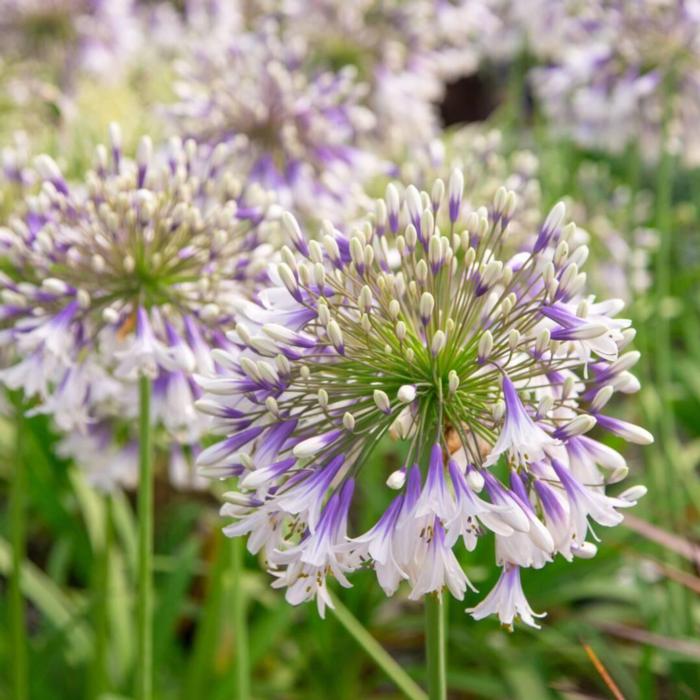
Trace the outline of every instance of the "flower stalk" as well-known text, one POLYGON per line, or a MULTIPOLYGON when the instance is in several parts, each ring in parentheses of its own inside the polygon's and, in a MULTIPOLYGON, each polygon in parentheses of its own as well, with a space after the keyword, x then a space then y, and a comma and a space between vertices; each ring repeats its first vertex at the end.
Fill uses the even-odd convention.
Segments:
POLYGON ((95 637, 93 661, 88 696, 97 700, 109 689, 108 673, 107 666, 109 639, 110 559, 112 547, 112 503, 110 494, 105 494, 103 502, 103 521, 102 540, 97 545, 93 583, 93 599, 95 620, 94 633, 95 637))
POLYGON ((151 700, 153 690, 152 669, 153 649, 153 583, 152 579, 153 557, 153 523, 154 515, 153 492, 153 450, 150 414, 151 392, 151 380, 144 375, 139 378, 139 474, 138 497, 138 550, 137 627, 138 640, 137 653, 137 679, 136 696, 138 700, 151 700))
POLYGON ((243 539, 237 538, 231 543, 232 551, 233 605, 232 613, 234 629, 236 654, 235 661, 237 696, 241 700, 249 700, 251 696, 251 687, 250 666, 246 612, 247 608, 245 593, 243 585, 245 547, 243 539))
POLYGON ((12 565, 9 587, 10 624, 13 653, 12 683, 14 700, 28 700, 28 644, 25 614, 25 603, 22 591, 22 568, 26 553, 26 474, 23 456, 23 438, 25 423, 22 406, 18 401, 16 425, 15 466, 11 477, 10 492, 10 506, 12 565))
POLYGON ((446 633, 445 606, 443 594, 439 591, 425 596, 424 602, 425 610, 425 635, 427 670, 427 680, 429 700, 446 700, 447 692, 446 670, 447 666, 446 657, 446 633))

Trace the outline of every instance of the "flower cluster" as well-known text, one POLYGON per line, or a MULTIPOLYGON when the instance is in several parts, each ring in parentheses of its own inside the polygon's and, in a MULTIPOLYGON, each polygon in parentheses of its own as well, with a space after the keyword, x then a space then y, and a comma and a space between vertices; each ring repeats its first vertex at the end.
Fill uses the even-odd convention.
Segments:
MULTIPOLYGON (((656 246, 657 233, 644 224, 650 220, 650 193, 643 190, 636 192, 616 182, 609 168, 599 161, 583 160, 575 171, 577 197, 566 197, 566 204, 576 224, 569 243, 589 246, 597 264, 590 271, 588 279, 589 287, 595 293, 631 301, 635 295, 645 292, 650 284, 650 254, 656 246)), ((455 131, 443 140, 443 148, 430 159, 415 158, 403 165, 400 172, 402 179, 421 184, 429 183, 449 166, 456 167, 465 173, 465 190, 471 202, 487 201, 493 198, 499 187, 504 186, 517 194, 517 209, 511 221, 511 235, 517 235, 537 227, 542 207, 542 174, 538 157, 530 150, 509 151, 502 131, 469 125, 455 131)))
MULTIPOLYGON (((511 220, 511 227, 531 230, 537 226, 541 217, 542 201, 539 159, 531 150, 509 150, 502 132, 497 129, 485 128, 481 125, 470 125, 453 131, 444 137, 439 148, 432 151, 427 159, 415 157, 402 165, 400 171, 401 180, 411 182, 420 187, 429 187, 442 173, 455 169, 462 171, 464 175, 465 206, 472 206, 475 210, 483 201, 491 201, 501 186, 516 193, 516 210, 511 220)), ((521 234, 519 229, 510 233, 521 234)))
MULTIPOLYGON (((599 148, 618 153, 633 142, 638 142, 643 154, 651 159, 658 158, 665 126, 672 138, 679 138, 688 146, 697 142, 692 126, 700 110, 698 85, 700 78, 700 5, 696 2, 650 2, 573 4, 564 11, 555 14, 564 29, 552 31, 563 39, 550 65, 533 71, 532 78, 535 90, 555 128, 585 146, 599 148)), ((697 158, 697 146, 683 155, 697 158)))
POLYGON ((39 401, 33 410, 52 414, 60 430, 85 432, 101 419, 134 417, 135 379, 143 372, 153 378, 154 418, 181 442, 188 445, 199 438, 207 423, 193 408, 199 392, 188 374, 212 369, 209 347, 229 345, 219 328, 231 322, 242 299, 252 297, 264 276, 270 253, 270 196, 256 187, 245 187, 221 165, 231 157, 224 145, 213 151, 174 139, 164 152, 154 156, 149 138, 142 139, 135 161, 123 154, 118 128, 113 128, 110 148, 98 147, 94 168, 79 185, 68 182, 52 159, 42 155, 36 162, 41 181, 39 194, 27 198, 21 215, 14 216, 0 232, 0 245, 10 264, 2 275, 1 344, 12 351, 14 363, 0 372, 1 381, 39 401))
POLYGON ((444 94, 445 82, 474 73, 479 67, 483 53, 503 27, 488 2, 465 0, 438 2, 415 0, 411 2, 363 0, 349 4, 328 0, 314 0, 310 2, 281 2, 280 12, 290 35, 302 38, 317 61, 330 67, 354 66, 370 86, 366 102, 377 118, 373 144, 387 155, 400 160, 425 148, 440 135, 438 105, 444 94))
POLYGON ((395 69, 409 68, 415 60, 426 61, 437 76, 447 80, 473 73, 478 67, 484 48, 502 27, 492 2, 479 0, 449 0, 437 3, 427 0, 415 0, 411 2, 364 0, 349 5, 330 0, 312 0, 313 12, 309 12, 309 2, 280 2, 282 16, 293 26, 295 34, 303 35, 319 54, 335 64, 354 63, 367 75, 379 64, 395 69))
POLYGON ((367 87, 356 80, 355 70, 349 67, 337 72, 316 72, 305 62, 305 46, 282 34, 277 23, 268 22, 255 29, 221 41, 198 45, 191 55, 179 61, 179 79, 175 87, 179 101, 167 110, 179 133, 211 145, 227 142, 237 150, 239 167, 245 167, 249 179, 277 192, 281 203, 314 217, 337 217, 360 196, 360 184, 380 167, 378 159, 362 146, 362 137, 375 126, 374 115, 361 104, 367 87))
POLYGON ((143 36, 141 24, 133 0, 92 1, 84 0, 1 0, 0 5, 0 35, 3 39, 4 50, 21 58, 34 58, 38 55, 44 55, 53 68, 59 67, 65 74, 57 76, 63 83, 76 68, 107 78, 119 72, 118 68, 141 47, 143 36))
POLYGON ((460 541, 471 551, 488 532, 495 536, 495 558, 504 573, 492 592, 470 611, 477 619, 494 612, 509 626, 516 616, 530 625, 537 624, 520 587, 520 568, 540 568, 557 557, 592 557, 597 547, 587 539, 593 522, 610 527, 623 519, 618 509, 632 505, 644 490, 635 487, 614 498, 605 494, 605 486, 623 479, 628 470, 621 455, 587 433, 595 428, 644 445, 653 439, 647 431, 604 413, 612 394, 635 392, 640 384, 629 371, 639 354, 625 349, 634 336, 629 321, 616 318, 623 304, 616 300, 598 301, 585 293, 587 247, 569 244, 576 226, 564 223, 565 208, 559 203, 538 227, 518 225, 515 193, 501 187, 489 207, 466 200, 462 171, 453 171, 447 186, 438 178, 427 191, 391 184, 371 217, 344 233, 326 223, 318 239, 309 239, 289 214, 283 221, 296 250, 282 248, 282 261, 270 271, 271 283, 228 336, 232 348, 213 352, 221 372, 197 378, 205 393, 198 406, 226 438, 203 451, 198 460, 203 475, 238 479, 238 490, 228 493, 221 513, 235 521, 224 530, 230 537, 247 535, 250 552, 264 551, 276 587, 285 587, 291 604, 315 598, 321 612, 330 602, 325 581, 329 575, 348 587, 348 574, 361 567, 372 567, 385 593, 392 594, 407 580, 413 600, 446 587, 459 599, 472 587, 454 551, 460 541), (348 516, 369 454, 386 435, 405 444, 402 468, 386 475, 387 509, 368 533, 348 533, 348 516))

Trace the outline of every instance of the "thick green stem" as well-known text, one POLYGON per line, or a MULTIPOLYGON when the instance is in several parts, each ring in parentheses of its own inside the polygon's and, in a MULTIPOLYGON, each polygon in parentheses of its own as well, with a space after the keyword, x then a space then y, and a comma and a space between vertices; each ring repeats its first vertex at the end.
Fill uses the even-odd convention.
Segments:
POLYGON ((360 646, 396 685, 405 696, 411 700, 427 700, 425 693, 393 658, 369 633, 365 628, 337 598, 333 596, 333 611, 337 619, 360 646))
POLYGON ((137 625, 138 634, 137 657, 137 679, 136 696, 137 700, 152 700, 153 677, 153 584, 152 577, 153 555, 153 524, 154 514, 153 491, 153 453, 150 415, 151 383, 147 377, 141 376, 139 380, 139 474, 138 497, 138 550, 137 625))
POLYGON ((446 632, 444 604, 444 599, 442 593, 438 593, 426 595, 424 599, 425 603, 425 624, 428 694, 430 700, 446 700, 447 694, 446 671, 447 666, 446 659, 446 632))
POLYGON ((98 699, 109 690, 107 662, 108 654, 109 616, 109 597, 110 563, 112 533, 111 498, 108 493, 104 499, 104 504, 102 541, 98 544, 99 548, 95 554, 95 565, 93 577, 93 602, 95 618, 94 630, 95 636, 93 663, 90 680, 88 697, 98 699))
POLYGON ((233 584, 232 613, 234 629, 236 654, 235 659, 237 697, 241 700, 249 700, 251 696, 250 664, 246 612, 246 601, 243 586, 243 581, 245 545, 243 539, 237 537, 232 540, 232 562, 233 584))
POLYGON ((10 621, 13 656, 12 660, 13 700, 28 700, 28 642, 26 628, 25 603, 23 599, 21 573, 26 553, 26 474, 22 451, 24 424, 24 417, 21 405, 17 412, 16 429, 16 457, 10 485, 10 509, 12 560, 12 569, 9 584, 9 599, 10 621))

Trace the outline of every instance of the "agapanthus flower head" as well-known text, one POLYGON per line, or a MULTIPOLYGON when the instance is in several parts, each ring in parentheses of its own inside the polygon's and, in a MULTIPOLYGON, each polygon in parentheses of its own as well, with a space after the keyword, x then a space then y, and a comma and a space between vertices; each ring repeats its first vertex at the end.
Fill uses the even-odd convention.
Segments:
POLYGON ((280 2, 282 18, 291 26, 294 34, 304 36, 320 55, 336 65, 354 62, 367 77, 379 65, 395 70, 407 69, 415 60, 428 62, 437 78, 447 80, 472 73, 477 69, 482 52, 501 28, 501 23, 490 1, 466 0, 413 0, 407 3, 400 0, 360 0, 351 4, 328 0, 313 0, 309 2, 280 2))
POLYGON ((684 157, 697 157, 697 140, 693 124, 700 108, 698 97, 698 72, 700 68, 700 6, 695 2, 658 2, 651 0, 639 2, 607 3, 548 3, 561 8, 549 20, 546 33, 561 37, 560 47, 550 58, 549 64, 532 72, 531 77, 536 92, 555 129, 583 145, 618 153, 633 144, 649 159, 658 159, 662 147, 680 149, 684 157), (669 137, 667 143, 661 143, 665 130, 669 137))
POLYGON ((179 62, 179 79, 175 87, 180 101, 168 109, 178 132, 207 144, 229 143, 238 146, 238 165, 242 168, 245 158, 249 178, 278 193, 281 202, 314 217, 330 216, 354 200, 361 182, 377 170, 378 160, 362 146, 362 138, 374 125, 374 116, 361 102, 367 87, 356 79, 356 71, 349 67, 337 72, 319 71, 308 64, 304 45, 281 33, 278 24, 270 21, 253 30, 223 40, 197 44, 191 54, 179 62))
POLYGON ((133 0, 0 0, 0 30, 7 53, 22 58, 44 58, 53 70, 59 69, 58 79, 65 83, 76 68, 108 79, 119 74, 127 59, 131 58, 143 43, 143 30, 133 0))
POLYGON ((0 245, 10 264, 2 275, 1 340, 12 352, 14 363, 0 372, 1 381, 38 402, 32 410, 54 414, 60 430, 85 430, 97 419, 132 416, 136 413, 135 381, 141 373, 153 378, 153 415, 171 434, 186 442, 198 438, 205 424, 192 405, 199 393, 188 372, 211 370, 210 345, 229 345, 219 328, 231 321, 239 304, 252 297, 265 274, 271 248, 264 243, 269 231, 270 197, 257 186, 247 188, 221 165, 228 157, 225 145, 213 150, 174 139, 162 153, 154 154, 149 138, 142 139, 134 160, 123 153, 118 129, 114 126, 109 147, 98 147, 94 167, 80 184, 69 183, 51 157, 41 155, 36 162, 41 181, 38 195, 27 198, 21 214, 10 218, 8 227, 0 229, 0 245))
POLYGON ((533 620, 528 605, 519 599, 519 567, 541 568, 555 557, 590 556, 595 546, 587 540, 594 522, 608 527, 622 520, 618 510, 633 504, 637 491, 614 498, 605 495, 605 485, 619 481, 628 471, 621 455, 587 434, 596 426, 633 442, 646 443, 653 439, 645 430, 602 413, 613 393, 635 391, 639 385, 629 371, 639 356, 625 349, 634 334, 629 321, 616 317, 622 306, 617 300, 597 301, 585 293, 585 248, 568 245, 573 228, 559 203, 534 230, 511 221, 518 210, 514 193, 503 188, 480 206, 465 197, 463 172, 454 170, 446 184, 438 178, 427 191, 391 184, 368 220, 344 233, 327 224, 317 240, 307 238, 290 215, 284 219, 297 253, 283 248, 283 261, 270 273, 274 285, 228 336, 236 349, 216 354, 224 373, 199 379, 206 393, 200 405, 227 438, 202 452, 198 460, 204 474, 222 478, 238 476, 238 490, 230 493, 221 512, 235 521, 225 529, 231 537, 250 533, 249 549, 264 550, 270 568, 293 604, 317 596, 320 608, 327 604, 326 576, 333 576, 345 587, 351 570, 372 566, 380 584, 389 595, 406 579, 412 599, 447 588, 460 600, 472 586, 455 553, 460 541, 472 551, 488 531, 495 535, 497 564, 505 569, 502 587, 473 612, 496 611, 508 625, 516 614, 529 625, 533 620), (354 493, 362 490, 363 470, 373 449, 387 435, 406 444, 402 467, 387 476, 386 511, 368 533, 348 533, 347 523, 354 493))
POLYGON ((393 160, 411 159, 440 135, 440 118, 438 105, 444 97, 445 83, 476 72, 487 46, 497 41, 501 23, 489 3, 475 0, 449 0, 437 2, 430 0, 359 0, 350 4, 332 0, 279 2, 279 13, 289 35, 303 39, 314 61, 334 69, 346 66, 354 66, 369 88, 366 103, 376 117, 376 127, 372 135, 373 148, 393 160))

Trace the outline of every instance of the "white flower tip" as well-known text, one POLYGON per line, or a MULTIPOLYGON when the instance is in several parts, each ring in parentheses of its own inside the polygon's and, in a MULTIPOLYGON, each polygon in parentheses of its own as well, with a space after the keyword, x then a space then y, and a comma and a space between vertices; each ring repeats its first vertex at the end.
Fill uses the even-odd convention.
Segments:
POLYGON ((387 204, 389 211, 393 213, 397 213, 399 208, 399 195, 397 187, 394 183, 388 183, 386 190, 386 198, 387 204))
POLYGON ((268 476, 263 469, 255 470, 249 472, 241 479, 240 483, 241 487, 249 489, 256 489, 267 481, 268 476))
POLYGON ((454 200, 455 199, 462 196, 464 185, 464 176, 461 170, 456 168, 451 171, 448 184, 449 193, 450 199, 454 200))
POLYGON ((431 351, 434 357, 435 356, 439 355, 445 347, 447 340, 446 334, 442 330, 438 330, 434 334, 431 345, 431 351))
POLYGON ((59 168, 55 161, 48 154, 40 154, 35 160, 35 165, 41 177, 46 180, 59 179, 61 178, 61 173, 59 168))
POLYGON ((585 542, 579 547, 571 549, 573 553, 576 557, 584 559, 592 559, 597 553, 598 549, 596 545, 589 542, 585 542))
POLYGON ((413 402, 416 396, 416 389, 415 385, 406 384, 400 387, 397 393, 397 397, 400 402, 407 404, 413 402))
POLYGON ((649 431, 639 428, 640 433, 639 436, 639 440, 638 444, 646 445, 649 444, 653 444, 655 440, 653 435, 649 431))
POLYGON ((651 444, 655 441, 653 435, 645 429, 639 426, 629 423, 624 423, 617 431, 620 435, 628 441, 640 445, 646 445, 651 444))
POLYGON ((122 134, 120 126, 117 122, 111 122, 109 125, 109 135, 110 141, 113 147, 117 148, 121 148, 122 142, 122 134))
POLYGON ((59 295, 63 295, 67 293, 69 288, 67 284, 61 280, 56 278, 47 278, 42 281, 41 285, 44 290, 52 294, 59 295))
POLYGON ((150 137, 146 135, 144 135, 139 142, 137 150, 137 161, 143 168, 149 163, 152 157, 153 149, 152 141, 150 137))
POLYGON ((448 377, 448 390, 450 394, 455 394, 459 387, 460 381, 459 376, 455 370, 450 370, 448 377))
POLYGON ((301 231, 298 223, 296 219, 292 213, 285 211, 281 217, 282 222, 285 227, 290 234, 296 237, 301 237, 301 231))
POLYGON ((313 456, 319 452, 328 442, 326 435, 318 435, 307 439, 297 444, 292 451, 294 456, 301 459, 313 456))
POLYGON ((483 489, 485 482, 484 478, 479 472, 474 469, 470 469, 466 476, 467 483, 472 490, 477 493, 480 493, 483 489))
POLYGON ((250 501, 249 496, 236 491, 229 491, 224 493, 222 497, 225 502, 231 504, 245 506, 249 505, 250 501))
POLYGON ((558 228, 564 218, 566 211, 566 207, 563 201, 559 201, 550 211, 545 221, 545 228, 550 229, 558 228))
POLYGON ((571 437, 584 434, 590 431, 595 426, 597 421, 595 417, 587 414, 583 414, 576 417, 568 424, 563 429, 563 431, 567 437, 571 437))
POLYGON ((648 490, 646 486, 639 484, 641 485, 636 485, 629 488, 619 495, 619 497, 621 500, 629 502, 631 504, 636 504, 639 499, 643 498, 647 494, 648 490))
POLYGON ((406 477, 405 471, 401 470, 396 470, 390 474, 386 481, 386 484, 390 489, 397 490, 401 489, 405 483, 406 477))
POLYGON ((380 390, 374 390, 373 395, 374 402, 377 406, 383 413, 388 414, 391 412, 391 404, 388 395, 384 391, 380 390))
POLYGON ((353 432, 355 427, 356 422, 354 416, 350 412, 346 412, 343 416, 343 424, 345 428, 348 432, 353 432))
POLYGON ((501 519, 508 525, 518 532, 528 533, 530 530, 530 521, 523 509, 514 503, 510 507, 506 507, 503 511, 499 513, 501 519))
POLYGON ((309 441, 305 441, 300 443, 294 447, 292 451, 294 456, 298 458, 304 458, 312 455, 313 453, 308 450, 306 444, 309 441))
POLYGON ((430 292, 424 292, 421 297, 419 304, 419 310, 422 320, 425 322, 431 318, 435 304, 435 300, 433 296, 430 292))

